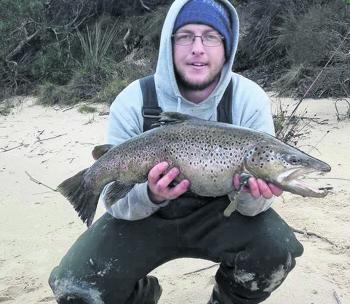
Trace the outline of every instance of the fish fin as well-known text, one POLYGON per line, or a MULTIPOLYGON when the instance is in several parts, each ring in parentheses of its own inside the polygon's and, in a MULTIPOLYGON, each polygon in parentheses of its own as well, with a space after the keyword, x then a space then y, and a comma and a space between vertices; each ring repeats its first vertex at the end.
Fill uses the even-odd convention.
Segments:
POLYGON ((231 196, 229 194, 230 199, 230 203, 226 208, 224 211, 224 216, 226 217, 230 217, 231 214, 236 210, 237 206, 237 201, 234 194, 234 196, 231 196), (232 199, 230 198, 232 197, 232 199))
POLYGON ((111 206, 118 200, 124 197, 134 186, 134 184, 129 185, 121 184, 116 181, 108 187, 108 188, 105 195, 105 199, 106 205, 110 207, 111 206))
POLYGON ((68 199, 78 213, 79 216, 82 220, 89 227, 93 220, 96 210, 98 202, 99 195, 91 191, 87 186, 84 180, 84 174, 89 169, 84 169, 73 176, 67 179, 60 184, 57 189, 60 193, 68 199))
POLYGON ((200 119, 189 115, 176 112, 162 112, 159 116, 158 122, 157 122, 151 125, 154 126, 158 126, 171 124, 175 124, 182 123, 186 121, 196 119, 200 119))
POLYGON ((240 184, 238 189, 228 194, 229 200, 230 198, 230 203, 226 208, 224 211, 224 215, 225 217, 229 217, 237 208, 237 204, 238 204, 237 200, 237 196, 240 191, 241 193, 242 188, 247 184, 249 179, 252 175, 248 173, 244 172, 243 171, 240 175, 240 184))
POLYGON ((106 153, 111 149, 115 146, 114 145, 108 144, 103 144, 105 145, 101 145, 95 146, 93 150, 92 151, 92 155, 95 160, 99 159, 102 156, 106 153))

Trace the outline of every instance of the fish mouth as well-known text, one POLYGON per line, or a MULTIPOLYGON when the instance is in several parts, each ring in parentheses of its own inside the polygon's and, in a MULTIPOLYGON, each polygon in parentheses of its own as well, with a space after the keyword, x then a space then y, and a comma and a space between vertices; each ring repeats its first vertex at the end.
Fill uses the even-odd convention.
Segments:
POLYGON ((305 183, 303 179, 308 174, 316 172, 320 172, 321 171, 311 168, 300 167, 298 168, 293 168, 286 171, 278 175, 276 179, 277 184, 279 184, 283 189, 295 194, 297 194, 306 197, 317 197, 319 198, 324 197, 328 194, 328 190, 326 188, 320 189, 316 189, 316 188, 305 183))

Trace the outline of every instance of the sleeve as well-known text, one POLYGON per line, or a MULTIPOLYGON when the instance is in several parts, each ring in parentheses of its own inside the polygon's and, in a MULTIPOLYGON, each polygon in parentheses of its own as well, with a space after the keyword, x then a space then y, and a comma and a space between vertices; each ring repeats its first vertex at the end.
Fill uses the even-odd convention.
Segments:
MULTIPOLYGON (((117 145, 129 139, 142 133, 142 124, 143 124, 141 112, 142 104, 142 95, 138 80, 132 83, 117 96, 110 108, 110 113, 108 118, 107 133, 107 143, 110 144, 117 145)), ((165 202, 161 204, 154 204, 148 196, 147 183, 144 183, 135 185, 131 191, 123 198, 108 206, 105 199, 107 190, 111 183, 105 186, 100 196, 100 201, 102 201, 108 213, 110 213, 114 218, 129 220, 138 220, 150 216, 160 208, 164 206, 169 202, 165 202)))
MULTIPOLYGON (((243 79, 241 87, 242 89, 235 92, 234 102, 235 108, 232 110, 237 111, 232 115, 239 113, 236 123, 241 126, 268 133, 272 135, 275 135, 270 99, 263 89, 255 83, 247 79, 243 79), (235 103, 235 100, 239 100, 239 104, 235 103)), ((254 216, 269 209, 272 204, 274 199, 266 199, 262 197, 255 199, 249 193, 241 192, 236 195, 237 204, 235 209, 244 216, 254 216)))
POLYGON ((149 198, 147 190, 147 183, 137 184, 134 187, 125 197, 117 201, 111 206, 107 205, 104 199, 105 194, 111 184, 106 185, 101 194, 101 199, 103 202, 108 213, 114 217, 119 219, 130 220, 137 220, 145 218, 153 214, 160 208, 167 205, 168 201, 161 204, 154 204, 149 198))

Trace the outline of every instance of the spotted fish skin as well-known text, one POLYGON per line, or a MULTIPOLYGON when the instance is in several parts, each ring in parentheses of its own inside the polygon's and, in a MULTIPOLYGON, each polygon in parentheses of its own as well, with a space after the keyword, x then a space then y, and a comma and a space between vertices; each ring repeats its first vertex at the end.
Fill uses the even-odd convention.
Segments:
POLYGON ((171 167, 178 167, 181 172, 177 179, 187 178, 190 182, 190 190, 198 195, 215 197, 228 194, 234 191, 232 180, 233 174, 245 172, 275 183, 288 191, 294 191, 277 179, 285 170, 300 166, 320 171, 329 171, 330 167, 325 163, 306 154, 295 148, 283 143, 274 137, 264 133, 223 123, 206 121, 182 114, 170 112, 163 112, 159 121, 160 127, 146 132, 112 148, 98 159, 91 167, 80 172, 58 186, 58 190, 70 200, 84 222, 91 224, 96 208, 99 195, 106 184, 115 181, 111 194, 114 203, 116 199, 123 197, 137 183, 145 182, 150 169, 159 162, 167 161, 171 167))

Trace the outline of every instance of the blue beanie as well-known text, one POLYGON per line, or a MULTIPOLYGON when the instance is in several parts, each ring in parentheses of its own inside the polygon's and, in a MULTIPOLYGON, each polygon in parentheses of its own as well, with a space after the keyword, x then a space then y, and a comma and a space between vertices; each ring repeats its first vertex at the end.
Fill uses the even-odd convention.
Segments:
POLYGON ((225 52, 226 58, 229 58, 231 53, 232 47, 232 39, 233 41, 230 18, 228 13, 224 5, 216 1, 212 0, 190 0, 182 7, 176 19, 174 27, 173 32, 175 32, 181 27, 187 24, 203 24, 208 25, 212 27, 216 30, 224 37, 225 47, 225 52))

